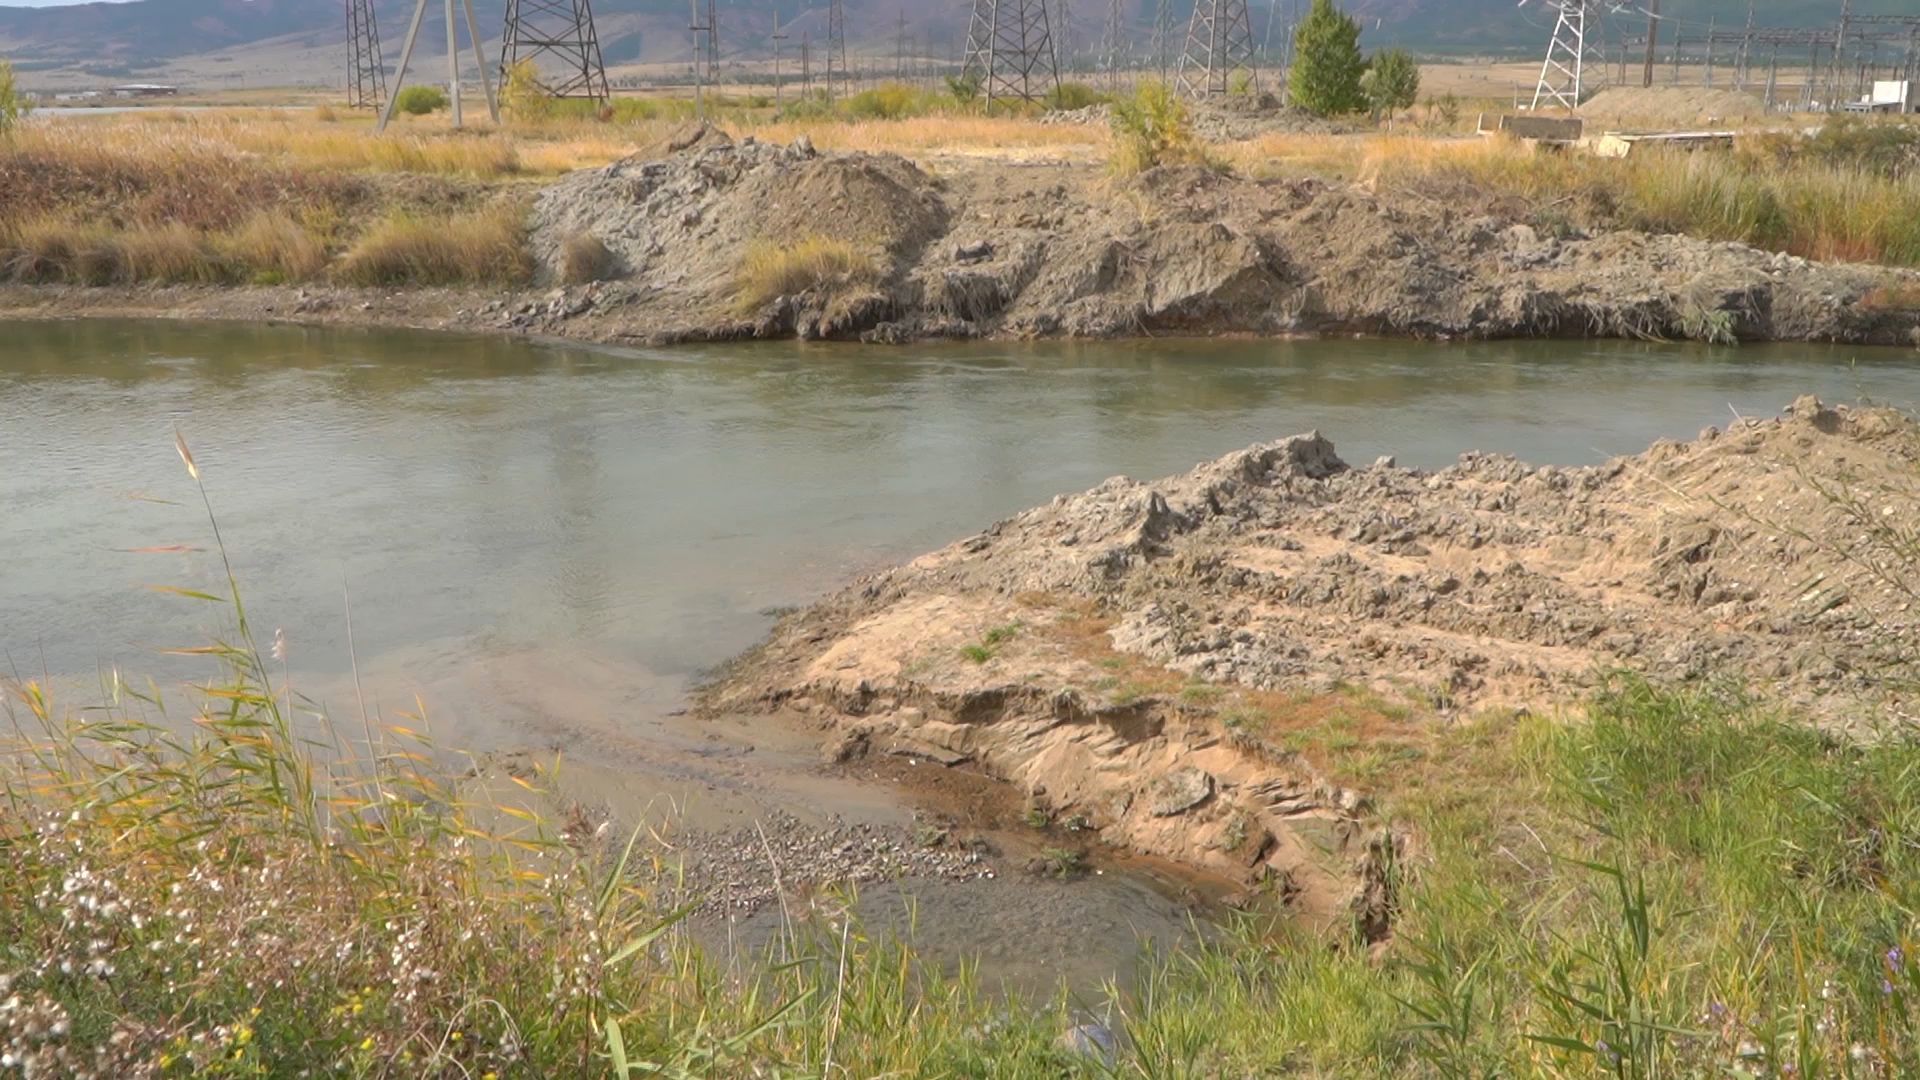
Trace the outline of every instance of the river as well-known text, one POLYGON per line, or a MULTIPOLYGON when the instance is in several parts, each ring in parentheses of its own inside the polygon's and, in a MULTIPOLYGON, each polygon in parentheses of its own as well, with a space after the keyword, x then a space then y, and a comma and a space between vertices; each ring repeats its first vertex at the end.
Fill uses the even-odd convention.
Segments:
MULTIPOLYGON (((193 447, 256 626, 284 630, 295 684, 335 704, 350 691, 346 601, 364 685, 383 711, 428 704, 439 744, 466 751, 536 746, 615 770, 625 786, 709 803, 715 820, 744 819, 768 805, 894 821, 900 807, 820 779, 806 738, 742 728, 717 734, 673 715, 691 679, 755 642, 778 607, 803 603, 862 572, 940 545, 1023 508, 1116 474, 1157 477, 1256 441, 1318 428, 1355 464, 1391 453, 1404 465, 1442 466, 1467 449, 1503 450, 1537 463, 1584 465, 1743 415, 1769 415, 1800 393, 1909 406, 1920 399, 1920 353, 1786 344, 1729 349, 1630 343, 1528 342, 1445 345, 1366 340, 933 345, 899 348, 783 343, 636 351, 445 335, 157 322, 0 323, 0 642, 7 664, 83 698, 108 669, 175 682, 200 669, 158 649, 204 641, 224 620, 205 607, 142 586, 217 582, 205 513, 171 446, 176 428, 193 447)), ((1096 979, 1113 957, 1074 944, 1076 936, 1178 928, 1180 913, 1157 892, 1121 874, 1072 900, 983 915, 977 891, 949 890, 965 941, 1032 955, 1021 934, 1061 946, 1038 961, 1096 979)), ((923 929, 941 920, 939 901, 919 912, 923 929)))

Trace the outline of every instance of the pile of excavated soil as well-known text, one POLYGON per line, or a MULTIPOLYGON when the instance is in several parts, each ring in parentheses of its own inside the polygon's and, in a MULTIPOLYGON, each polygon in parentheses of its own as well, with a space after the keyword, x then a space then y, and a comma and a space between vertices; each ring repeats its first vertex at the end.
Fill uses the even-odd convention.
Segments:
POLYGON ((599 239, 611 253, 632 300, 644 303, 664 296, 690 320, 723 318, 732 301, 736 276, 748 251, 757 243, 788 244, 814 236, 850 242, 876 261, 883 277, 893 276, 947 227, 947 212, 927 174, 895 155, 819 154, 806 141, 780 147, 747 138, 736 142, 713 128, 699 127, 681 138, 682 149, 664 159, 630 158, 607 167, 574 173, 541 192, 531 218, 531 242, 537 258, 554 278, 568 240, 584 234, 599 239))
POLYGON ((627 161, 570 176, 543 192, 533 213, 532 244, 550 279, 557 277, 565 245, 582 233, 600 239, 613 254, 611 279, 483 313, 505 327, 601 338, 654 341, 789 336, 898 341, 930 337, 1129 336, 1150 333, 1361 331, 1430 337, 1603 336, 1711 339, 1817 339, 1905 345, 1920 340, 1920 273, 1879 267, 1820 264, 1728 243, 1637 233, 1548 236, 1463 192, 1375 191, 1364 185, 1308 179, 1243 180, 1196 167, 1165 167, 1122 181, 1087 166, 972 162, 935 177, 894 155, 817 153, 807 144, 776 146, 701 130, 665 159, 627 161), (788 244, 811 235, 843 240, 872 257, 874 274, 832 279, 743 313, 735 299, 735 276, 755 244, 788 244))
POLYGON ((1711 126, 1763 116, 1765 112, 1764 101, 1752 94, 1733 90, 1696 87, 1612 87, 1600 91, 1581 105, 1579 113, 1592 133, 1611 128, 1660 129, 1711 126))
POLYGON ((1804 398, 1779 420, 1747 420, 1593 468, 1532 468, 1509 457, 1475 453, 1440 471, 1348 466, 1317 433, 1256 446, 1149 484, 1120 478, 1016 516, 954 545, 866 579, 790 619, 709 692, 720 708, 794 708, 820 714, 871 743, 900 742, 970 759, 1067 813, 1084 815, 1106 840, 1251 880, 1266 875, 1364 912, 1378 903, 1377 854, 1385 839, 1354 812, 1361 800, 1292 763, 1241 748, 1217 722, 1182 707, 1181 680, 1115 682, 1129 663, 1214 684, 1300 693, 1363 685, 1445 714, 1494 705, 1538 705, 1585 692, 1609 669, 1628 668, 1662 680, 1739 679, 1839 726, 1910 709, 1898 672, 1920 644, 1916 581, 1895 553, 1911 526, 1920 431, 1906 415, 1879 409, 1830 409, 1804 398), (1106 663, 1059 632, 1087 609, 1100 612, 1106 663))

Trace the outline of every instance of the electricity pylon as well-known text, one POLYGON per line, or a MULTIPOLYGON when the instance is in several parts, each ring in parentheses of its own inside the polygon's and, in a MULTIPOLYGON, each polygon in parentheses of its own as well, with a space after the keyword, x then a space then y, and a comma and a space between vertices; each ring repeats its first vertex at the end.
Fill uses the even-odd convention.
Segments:
POLYGON ((345 6, 349 47, 347 74, 347 103, 350 108, 378 108, 385 97, 385 78, 375 16, 371 0, 346 0, 345 6))
POLYGON ((1536 113, 1544 103, 1571 111, 1577 110, 1582 97, 1588 0, 1558 0, 1555 4, 1558 14, 1554 31, 1541 70, 1531 108, 1536 113))
MULTIPOLYGON (((462 100, 459 61, 460 52, 455 23, 455 0, 444 0, 449 92, 452 122, 456 129, 463 125, 462 100)), ((418 0, 404 41, 402 53, 393 84, 394 92, 387 100, 376 127, 376 133, 383 131, 390 121, 404 81, 421 26, 430 0, 418 0)), ((471 0, 462 0, 470 45, 483 87, 490 115, 495 124, 499 119, 498 105, 481 48, 482 41, 471 0)))
POLYGON ((1253 93, 1257 88, 1254 49, 1246 0, 1198 0, 1190 19, 1186 44, 1178 63, 1177 80, 1180 90, 1189 96, 1200 98, 1223 96, 1230 91, 1253 93), (1244 78, 1244 86, 1235 85, 1236 78, 1244 78))
POLYGON ((1059 86, 1059 63, 1049 24, 1048 0, 974 0, 969 35, 963 62, 963 77, 974 81, 982 90, 989 110, 996 99, 1014 98, 1028 102, 1042 97, 1059 86))
POLYGON ((513 68, 520 62, 548 60, 547 68, 558 72, 552 77, 537 76, 541 87, 553 97, 584 97, 603 102, 611 96, 589 0, 507 0, 505 24, 500 51, 499 76, 503 86, 513 68))

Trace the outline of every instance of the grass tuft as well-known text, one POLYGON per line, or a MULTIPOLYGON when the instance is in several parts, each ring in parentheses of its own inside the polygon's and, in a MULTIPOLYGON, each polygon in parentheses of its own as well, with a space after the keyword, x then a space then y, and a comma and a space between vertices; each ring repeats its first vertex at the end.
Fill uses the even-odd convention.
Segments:
POLYGON ((534 265, 525 245, 525 215, 517 205, 499 205, 472 212, 430 216, 393 212, 370 227, 336 263, 332 272, 343 282, 359 285, 519 284, 530 280, 534 265))
POLYGON ((879 259, 848 242, 814 234, 786 244, 766 238, 750 244, 734 277, 735 309, 744 315, 755 311, 776 299, 814 291, 835 291, 852 286, 873 284, 881 279, 879 259))

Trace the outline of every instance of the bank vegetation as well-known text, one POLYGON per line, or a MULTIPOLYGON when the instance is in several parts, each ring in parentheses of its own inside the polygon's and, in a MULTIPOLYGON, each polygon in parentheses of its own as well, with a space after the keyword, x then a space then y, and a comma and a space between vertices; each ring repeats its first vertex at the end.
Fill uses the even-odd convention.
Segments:
MULTIPOLYGON (((1374 771, 1376 812, 1412 838, 1391 866, 1392 928, 1385 938, 1358 925, 1300 926, 1269 898, 1220 934, 1149 959, 1138 981, 1093 994, 1021 1002, 846 921, 792 925, 764 957, 728 963, 692 945, 653 838, 546 820, 507 802, 477 802, 427 736, 429 718, 326 711, 289 683, 284 642, 253 627, 230 572, 214 581, 163 585, 186 604, 224 611, 225 637, 180 650, 208 667, 182 698, 110 671, 93 701, 62 704, 31 678, 4 682, 8 734, 0 752, 0 1066, 26 1076, 1089 1076, 1908 1076, 1920 1068, 1920 746, 1905 728, 1842 738, 1727 682, 1662 687, 1622 672, 1576 708, 1487 711, 1407 731, 1389 768, 1374 771)), ((1872 526, 1880 568, 1907 576, 1919 551, 1901 527, 1872 526)), ((1367 754, 1327 715, 1324 754, 1367 754)), ((184 441, 179 454, 200 499, 215 503, 184 441)), ((209 544, 225 563, 210 508, 209 544)))

